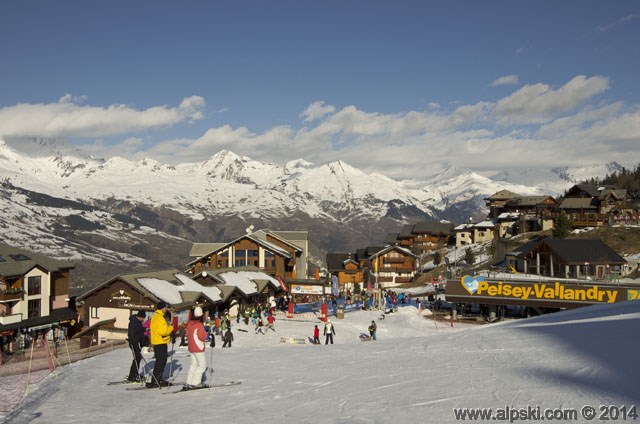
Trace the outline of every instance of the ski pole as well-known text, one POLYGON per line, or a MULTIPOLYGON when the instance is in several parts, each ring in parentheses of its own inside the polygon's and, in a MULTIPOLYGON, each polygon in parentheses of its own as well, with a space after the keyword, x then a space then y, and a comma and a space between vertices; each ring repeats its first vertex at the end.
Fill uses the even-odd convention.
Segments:
MULTIPOLYGON (((214 370, 212 366, 213 358, 213 348, 214 344, 213 343, 209 346, 211 346, 210 360, 209 363, 210 377, 209 386, 210 388, 213 384, 213 374, 214 370)), ((216 336, 211 336, 214 337, 216 336)))
MULTIPOLYGON (((140 362, 138 361, 136 353, 134 348, 132 344, 130 343, 129 342, 129 346, 134 358, 134 361, 136 365, 137 374, 139 375, 140 362)), ((141 380, 143 380, 142 382, 144 385, 144 379, 141 380)), ((138 346, 140 346, 139 344, 138 346)))
POLYGON ((174 352, 175 338, 173 342, 172 340, 172 348, 170 356, 170 364, 169 368, 170 372, 169 375, 169 379, 171 380, 173 376, 173 354, 174 352))
MULTIPOLYGON (((153 373, 153 371, 149 374, 151 374, 152 381, 156 381, 154 382, 161 388, 160 384, 156 377, 153 373)), ((143 360, 145 371, 149 366, 149 365, 147 361, 144 357, 145 356, 141 356, 142 362, 143 360)))

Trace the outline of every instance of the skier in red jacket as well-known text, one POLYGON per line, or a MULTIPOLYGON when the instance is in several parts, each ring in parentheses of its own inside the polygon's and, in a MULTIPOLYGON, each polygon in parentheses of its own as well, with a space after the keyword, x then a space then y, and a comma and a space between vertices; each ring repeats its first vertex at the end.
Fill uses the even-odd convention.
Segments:
POLYGON ((186 329, 186 334, 188 341, 188 348, 191 358, 191 362, 186 383, 184 389, 192 389, 201 386, 203 375, 207 368, 207 363, 205 353, 205 343, 207 336, 203 322, 203 312, 201 307, 196 307, 193 311, 192 318, 188 323, 186 329))

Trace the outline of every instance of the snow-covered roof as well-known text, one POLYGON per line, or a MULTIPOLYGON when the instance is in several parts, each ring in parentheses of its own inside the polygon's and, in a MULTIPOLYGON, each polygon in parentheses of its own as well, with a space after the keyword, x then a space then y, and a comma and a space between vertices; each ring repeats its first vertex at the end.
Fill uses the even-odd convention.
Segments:
POLYGON ((495 227, 495 223, 493 221, 487 220, 485 221, 484 221, 474 224, 474 228, 493 228, 495 227))
POLYGON ((249 296, 258 293, 258 288, 256 282, 259 280, 272 282, 276 287, 280 287, 279 282, 274 278, 262 272, 256 271, 227 271, 216 274, 216 277, 222 280, 227 285, 234 286, 241 290, 245 295, 249 296))
POLYGON ((171 305, 179 304, 183 302, 183 299, 177 286, 166 280, 155 278, 139 278, 138 283, 144 287, 148 291, 154 295, 154 296, 171 305))
POLYGON ((518 219, 520 215, 519 213, 513 212, 504 212, 500 214, 499 214, 497 218, 502 220, 511 219, 518 219))
POLYGON ((175 273, 175 281, 169 281, 165 279, 155 278, 138 278, 137 282, 143 287, 155 296, 171 305, 179 304, 186 301, 185 296, 186 293, 201 293, 214 303, 223 300, 219 290, 214 286, 207 287, 203 286, 186 275, 181 273, 175 273))

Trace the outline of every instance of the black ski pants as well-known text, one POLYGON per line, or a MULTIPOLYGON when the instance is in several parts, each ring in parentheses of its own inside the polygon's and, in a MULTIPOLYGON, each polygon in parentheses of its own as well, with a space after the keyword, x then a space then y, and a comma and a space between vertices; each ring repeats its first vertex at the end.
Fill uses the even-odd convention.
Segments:
POLYGON ((130 367, 130 371, 128 376, 128 380, 133 381, 139 379, 139 368, 142 358, 141 350, 139 346, 135 346, 130 343, 130 348, 134 357, 130 367))
POLYGON ((168 355, 168 344, 160 344, 158 345, 154 345, 155 362, 153 371, 154 381, 155 382, 163 381, 163 376, 167 361, 168 355))

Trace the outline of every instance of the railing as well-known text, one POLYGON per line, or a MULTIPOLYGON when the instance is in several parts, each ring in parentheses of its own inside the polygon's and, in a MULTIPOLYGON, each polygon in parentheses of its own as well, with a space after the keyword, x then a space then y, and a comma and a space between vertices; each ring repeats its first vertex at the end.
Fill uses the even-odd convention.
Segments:
POLYGON ((415 268, 410 267, 398 266, 392 266, 390 267, 380 267, 378 270, 379 273, 411 273, 415 272, 415 268))
POLYGON ((13 314, 15 315, 10 315, 0 316, 0 324, 2 325, 6 325, 20 322, 22 319, 22 314, 13 314))
POLYGON ((570 214, 569 216, 573 226, 600 226, 606 224, 606 216, 601 214, 570 214))
POLYGON ((23 296, 23 291, 20 289, 9 289, 7 290, 0 290, 0 302, 5 302, 9 301, 22 300, 23 296))

